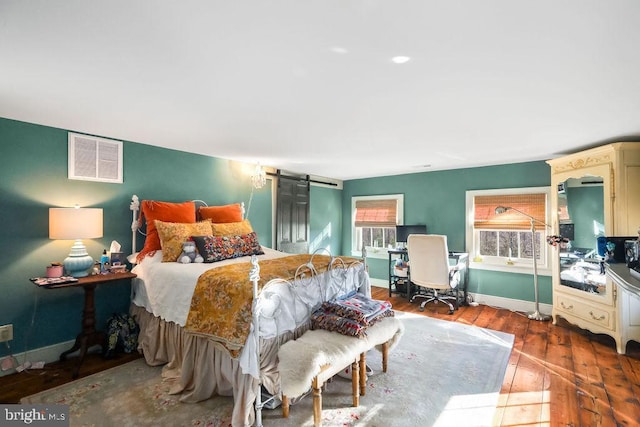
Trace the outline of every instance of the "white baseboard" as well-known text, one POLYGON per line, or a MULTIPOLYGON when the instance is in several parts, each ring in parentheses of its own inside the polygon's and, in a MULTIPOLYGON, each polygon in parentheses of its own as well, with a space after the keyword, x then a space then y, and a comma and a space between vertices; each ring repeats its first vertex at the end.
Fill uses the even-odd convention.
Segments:
MULTIPOLYGON (((525 312, 531 312, 535 310, 535 303, 531 301, 528 301, 488 295, 469 293, 473 297, 473 301, 483 305, 486 305, 494 307, 508 309, 512 311, 525 312)), ((552 311, 552 305, 550 304, 539 303, 539 310, 542 314, 546 314, 550 315, 552 311)))
MULTIPOLYGON (((24 365, 27 361, 32 364, 36 362, 45 362, 45 364, 54 362, 59 360, 60 354, 74 346, 75 340, 70 340, 72 341, 63 342, 52 345, 31 350, 22 353, 14 354, 15 362, 16 360, 18 366, 24 365)), ((14 368, 4 371, 0 370, 0 377, 15 373, 17 372, 14 365, 14 368)), ((2 356, 0 359, 3 360, 8 356, 2 356)))
MULTIPOLYGON (((535 311, 535 303, 530 301, 521 300, 482 294, 472 293, 468 293, 473 297, 473 301, 478 303, 484 305, 507 309, 512 311, 527 312, 535 311)), ((388 288, 389 285, 387 280, 371 278, 371 285, 377 287, 388 288)), ((552 304, 539 304, 539 309, 542 314, 551 314, 552 310, 552 304)))
POLYGON ((373 286, 387 288, 389 287, 389 283, 387 280, 372 278, 370 278, 371 284, 373 286))

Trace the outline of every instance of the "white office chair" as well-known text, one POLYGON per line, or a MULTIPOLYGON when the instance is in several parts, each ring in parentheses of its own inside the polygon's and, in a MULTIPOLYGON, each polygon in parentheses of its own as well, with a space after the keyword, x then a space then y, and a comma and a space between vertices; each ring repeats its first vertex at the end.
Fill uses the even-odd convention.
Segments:
POLYGON ((427 298, 420 304, 420 311, 424 310, 425 305, 432 301, 436 303, 441 302, 449 306, 449 314, 459 307, 459 298, 458 285, 460 281, 460 269, 458 265, 450 266, 447 242, 447 237, 443 235, 429 235, 413 234, 408 236, 407 245, 409 264, 409 281, 423 289, 411 297, 410 303, 417 298, 427 298))

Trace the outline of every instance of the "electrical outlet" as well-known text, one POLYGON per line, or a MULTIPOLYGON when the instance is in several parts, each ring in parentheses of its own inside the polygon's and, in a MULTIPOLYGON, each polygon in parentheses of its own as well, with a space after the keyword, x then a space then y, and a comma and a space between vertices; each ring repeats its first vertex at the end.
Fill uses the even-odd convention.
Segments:
POLYGON ((13 337, 13 324, 9 324, 7 325, 0 326, 0 342, 12 341, 13 337))

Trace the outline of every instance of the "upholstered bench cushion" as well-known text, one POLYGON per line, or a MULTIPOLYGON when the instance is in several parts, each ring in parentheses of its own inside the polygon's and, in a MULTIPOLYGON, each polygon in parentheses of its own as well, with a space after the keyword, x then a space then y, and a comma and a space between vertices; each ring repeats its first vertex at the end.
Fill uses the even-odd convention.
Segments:
POLYGON ((340 369, 349 365, 358 358, 360 354, 376 347, 380 350, 381 344, 389 342, 389 349, 394 348, 404 331, 404 327, 401 321, 394 317, 388 317, 367 328, 367 337, 360 338, 352 337, 325 330, 309 330, 296 340, 289 341, 281 346, 278 353, 279 359, 279 368, 282 394, 292 398, 300 396, 309 390, 314 377, 319 374, 323 366, 330 365, 340 369))

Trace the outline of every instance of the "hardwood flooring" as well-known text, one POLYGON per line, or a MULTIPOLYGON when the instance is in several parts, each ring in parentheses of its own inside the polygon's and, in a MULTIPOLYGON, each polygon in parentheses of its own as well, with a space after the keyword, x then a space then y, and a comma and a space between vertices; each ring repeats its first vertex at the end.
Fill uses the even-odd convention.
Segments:
MULTIPOLYGON (((500 396, 500 401, 494 420, 495 426, 640 426, 640 344, 632 342, 628 345, 626 355, 618 355, 612 338, 587 332, 562 321, 557 324, 529 320, 524 314, 488 306, 462 307, 452 315, 447 314, 448 308, 441 304, 429 304, 422 314, 445 320, 483 327, 510 333, 516 337, 500 396)), ((68 361, 49 364, 42 370, 33 370, 0 378, 0 403, 18 403, 21 397, 71 381, 71 374, 74 361, 73 357, 68 361)), ((118 355, 115 359, 105 360, 98 355, 87 355, 79 376, 85 376, 134 359, 138 355, 118 355)), ((373 298, 390 300, 396 310, 418 313, 418 303, 412 304, 402 296, 389 297, 386 289, 373 287, 373 298)))

